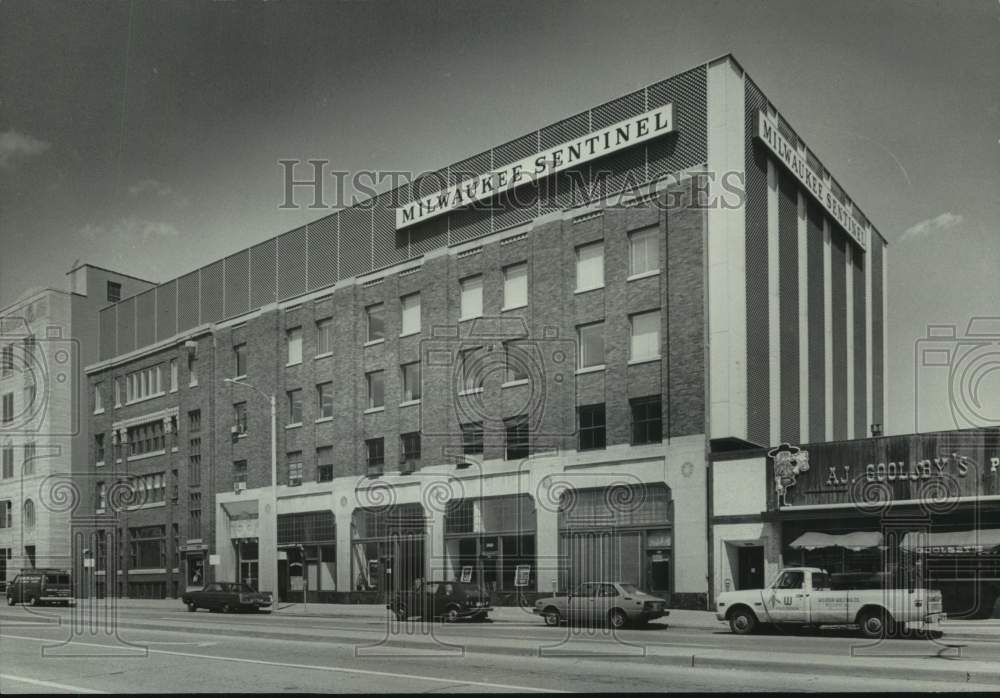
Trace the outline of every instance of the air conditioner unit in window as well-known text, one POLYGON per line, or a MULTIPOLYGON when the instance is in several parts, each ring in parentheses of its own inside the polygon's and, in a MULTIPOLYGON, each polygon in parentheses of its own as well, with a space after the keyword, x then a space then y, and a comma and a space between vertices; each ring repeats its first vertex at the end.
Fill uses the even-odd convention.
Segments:
POLYGON ((234 493, 239 494, 246 489, 246 483, 241 481, 234 484, 234 493))

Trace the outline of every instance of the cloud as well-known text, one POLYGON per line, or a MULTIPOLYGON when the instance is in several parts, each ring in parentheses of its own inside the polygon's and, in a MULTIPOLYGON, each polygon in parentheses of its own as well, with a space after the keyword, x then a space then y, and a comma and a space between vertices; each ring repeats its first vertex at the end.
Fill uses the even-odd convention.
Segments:
POLYGON ((125 217, 110 225, 96 224, 89 223, 80 229, 80 234, 91 242, 113 245, 116 250, 122 246, 134 246, 138 244, 164 240, 172 240, 180 237, 180 233, 177 228, 167 222, 146 220, 133 217, 125 217))
POLYGON ((16 159, 22 159, 37 156, 50 148, 50 144, 27 134, 23 134, 11 129, 0 133, 0 168, 6 169, 12 167, 16 159))
POLYGON ((162 197, 166 197, 173 193, 172 187, 155 179, 150 178, 141 180, 131 185, 128 190, 132 196, 139 196, 147 193, 162 197))
POLYGON ((903 241, 945 232, 959 226, 963 221, 963 216, 959 214, 954 214, 950 212, 945 212, 933 218, 922 221, 906 229, 900 237, 899 242, 903 241))

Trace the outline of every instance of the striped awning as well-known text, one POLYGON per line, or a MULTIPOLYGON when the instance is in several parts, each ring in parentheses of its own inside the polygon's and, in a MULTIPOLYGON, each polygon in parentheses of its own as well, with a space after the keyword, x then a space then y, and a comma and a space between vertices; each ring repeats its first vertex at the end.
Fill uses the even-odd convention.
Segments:
POLYGON ((947 532, 910 532, 905 535, 900 545, 901 549, 908 552, 939 554, 955 554, 988 552, 1000 546, 1000 529, 975 529, 971 530, 947 532))
POLYGON ((789 548, 811 550, 830 547, 839 547, 855 551, 873 548, 882 547, 883 539, 881 532, 854 532, 846 534, 836 535, 819 532, 806 532, 793 541, 789 548))

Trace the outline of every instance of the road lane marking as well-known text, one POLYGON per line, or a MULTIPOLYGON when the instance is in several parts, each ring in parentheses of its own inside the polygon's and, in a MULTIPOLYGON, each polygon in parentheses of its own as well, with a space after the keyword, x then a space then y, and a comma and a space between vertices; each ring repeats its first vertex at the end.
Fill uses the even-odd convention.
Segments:
MULTIPOLYGON (((148 653, 185 657, 198 659, 223 661, 306 670, 311 670, 423 681, 453 685, 464 685, 524 692, 565 693, 569 691, 534 687, 457 679, 451 679, 422 675, 314 665, 286 663, 255 659, 153 649, 146 649, 148 653)), ((0 634, 0 638, 17 639, 38 642, 52 642, 54 640, 4 634, 0 634)), ((110 646, 97 643, 74 642, 73 644, 105 648, 110 646)))
POLYGON ((81 687, 34 679, 6 674, 0 674, 0 679, 43 687, 68 691, 74 693, 99 694, 105 694, 108 692, 95 689, 89 689, 81 687))

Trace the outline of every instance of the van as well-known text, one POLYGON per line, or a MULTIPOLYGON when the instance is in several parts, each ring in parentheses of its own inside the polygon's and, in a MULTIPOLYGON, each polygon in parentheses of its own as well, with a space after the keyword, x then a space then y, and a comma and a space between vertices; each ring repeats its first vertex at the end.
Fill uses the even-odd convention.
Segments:
POLYGON ((68 606, 74 604, 70 574, 69 570, 53 569, 22 569, 15 579, 8 584, 6 592, 8 605, 12 606, 18 603, 34 606, 44 604, 60 604, 68 606))

